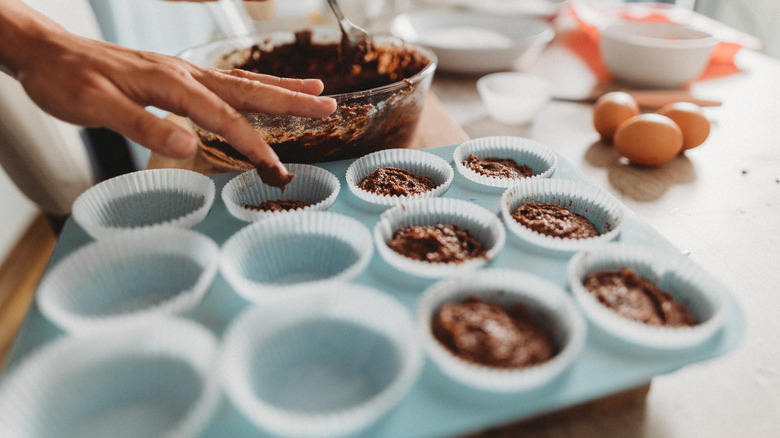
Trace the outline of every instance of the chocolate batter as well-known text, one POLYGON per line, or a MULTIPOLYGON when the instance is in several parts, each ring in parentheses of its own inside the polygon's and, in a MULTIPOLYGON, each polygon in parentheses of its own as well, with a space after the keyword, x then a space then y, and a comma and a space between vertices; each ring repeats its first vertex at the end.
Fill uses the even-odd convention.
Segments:
POLYGON ((594 237, 600 235, 594 225, 585 217, 556 204, 546 203, 524 202, 512 213, 512 217, 520 224, 532 230, 549 236, 573 239, 580 239, 594 237))
MULTIPOLYGON (((312 119, 283 115, 251 114, 246 117, 256 127, 283 162, 312 163, 358 157, 374 151, 395 147, 405 147, 411 141, 424 101, 425 91, 418 92, 409 79, 429 65, 431 59, 403 45, 375 44, 347 46, 337 43, 317 43, 312 41, 311 31, 300 31, 293 42, 272 47, 268 40, 251 47, 245 60, 224 66, 284 77, 321 79, 325 87, 323 94, 330 95, 351 92, 359 92, 403 81, 406 85, 392 92, 375 92, 349 97, 339 96, 337 111, 324 119, 312 119)), ((249 161, 221 137, 203 129, 197 129, 206 154, 210 159, 236 167, 249 161)), ((237 58, 234 53, 225 57, 232 59, 237 58)))
POLYGON ((261 211, 285 211, 305 208, 310 205, 302 201, 280 199, 278 200, 268 200, 256 205, 250 204, 245 204, 244 208, 261 211))
POLYGON ((518 164, 515 160, 507 158, 488 157, 484 158, 477 158, 474 154, 470 154, 468 158, 462 162, 464 166, 478 173, 488 177, 519 179, 535 176, 535 174, 529 166, 522 164, 518 164))
POLYGON ((530 366, 549 361, 556 353, 556 349, 548 333, 531 316, 525 307, 519 303, 511 307, 504 307, 497 304, 487 303, 476 297, 471 296, 461 303, 448 303, 443 306, 435 317, 432 326, 433 336, 455 355, 467 361, 494 367, 507 368, 517 368, 530 366))
POLYGON ((387 167, 383 168, 378 168, 360 181, 357 186, 362 190, 380 195, 391 196, 391 195, 402 196, 407 196, 416 194, 426 192, 435 188, 436 184, 432 182, 430 178, 426 176, 418 176, 406 170, 393 167, 387 167))
POLYGON ((585 279, 584 286, 592 294, 604 305, 623 317, 647 324, 673 327, 692 326, 696 325, 696 320, 684 305, 676 301, 668 292, 661 290, 652 282, 638 275, 630 269, 624 267, 619 271, 607 271, 591 274, 585 279))
POLYGON ((421 226, 417 225, 410 226, 396 230, 392 239, 388 242, 388 246, 397 253, 412 259, 436 263, 460 263, 478 257, 487 257, 482 245, 476 241, 469 230, 460 228, 457 224, 449 225, 438 224, 421 226))

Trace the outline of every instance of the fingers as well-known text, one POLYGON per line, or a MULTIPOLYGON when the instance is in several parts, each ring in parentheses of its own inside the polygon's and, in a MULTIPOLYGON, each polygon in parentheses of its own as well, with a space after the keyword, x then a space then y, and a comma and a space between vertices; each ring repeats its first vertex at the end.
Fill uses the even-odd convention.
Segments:
POLYGON ((316 118, 325 117, 333 113, 337 105, 335 99, 318 95, 323 89, 321 81, 309 79, 302 80, 261 75, 239 70, 234 70, 228 73, 217 70, 202 70, 197 73, 196 79, 234 108, 240 111, 250 111, 277 114, 282 114, 316 118))

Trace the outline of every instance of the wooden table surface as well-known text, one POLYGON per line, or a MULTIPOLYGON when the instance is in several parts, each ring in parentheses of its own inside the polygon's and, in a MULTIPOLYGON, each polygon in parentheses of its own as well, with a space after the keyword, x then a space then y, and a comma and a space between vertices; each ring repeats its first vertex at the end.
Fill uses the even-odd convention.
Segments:
MULTIPOLYGON (((414 146, 429 147, 458 143, 464 139, 492 135, 514 135, 528 137, 546 144, 578 167, 597 184, 606 188, 685 253, 731 288, 747 317, 746 337, 736 351, 721 358, 689 366, 670 374, 654 378, 644 404, 645 387, 607 404, 608 410, 590 407, 542 421, 502 427, 478 435, 496 437, 633 437, 656 438, 695 437, 775 437, 780 427, 780 253, 780 61, 743 49, 736 58, 743 73, 696 83, 691 89, 697 96, 722 100, 724 105, 704 110, 713 123, 709 139, 701 146, 659 168, 639 168, 620 159, 612 148, 601 143, 591 124, 592 104, 553 100, 540 110, 531 124, 518 126, 503 125, 490 119, 481 104, 473 78, 437 73, 414 146)), ((552 44, 527 70, 544 75, 558 92, 591 86, 589 71, 559 44, 552 44)), ((152 156, 149 167, 188 167, 204 165, 197 160, 189 163, 152 156)))

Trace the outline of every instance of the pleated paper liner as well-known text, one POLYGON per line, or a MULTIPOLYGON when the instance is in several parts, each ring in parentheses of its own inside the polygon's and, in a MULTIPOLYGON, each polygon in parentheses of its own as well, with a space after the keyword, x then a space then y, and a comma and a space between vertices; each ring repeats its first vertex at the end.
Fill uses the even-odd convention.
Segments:
POLYGON ((623 223, 624 211, 619 201, 607 192, 585 183, 562 179, 537 179, 520 182, 506 190, 501 199, 501 213, 505 224, 511 233, 526 243, 545 251, 560 254, 568 254, 591 247, 592 245, 613 240, 619 236, 623 223), (522 225, 512 217, 512 213, 524 202, 541 203, 551 203, 565 208, 588 219, 599 232, 599 236, 577 239, 545 235, 522 225))
POLYGON ((421 371, 423 358, 409 312, 393 298, 366 286, 345 283, 320 286, 330 289, 306 299, 249 307, 228 327, 224 339, 220 371, 226 394, 239 411, 257 427, 275 436, 312 437, 328 437, 350 435, 369 427, 395 406, 411 388, 421 371))
POLYGON ((202 325, 184 319, 148 317, 124 325, 75 337, 60 337, 45 344, 13 369, 0 389, 0 422, 5 437, 114 437, 143 438, 151 437, 196 438, 214 415, 220 400, 220 390, 215 368, 218 342, 214 335, 202 325))
POLYGON ((625 341, 625 345, 655 350, 681 351, 697 347, 711 338, 724 324, 728 311, 726 287, 684 255, 638 245, 619 243, 608 243, 580 252, 570 259, 567 269, 569 287, 581 308, 591 322, 612 337, 625 341), (671 294, 674 299, 687 307, 698 322, 693 327, 677 327, 655 326, 624 318, 602 304, 584 288, 584 280, 589 274, 605 271, 618 271, 622 268, 628 268, 654 283, 658 288, 671 294))
POLYGON ((325 169, 311 165, 290 163, 285 165, 290 172, 296 175, 284 190, 263 183, 255 170, 248 171, 241 173, 229 181, 222 190, 221 196, 228 210, 233 216, 248 222, 255 221, 272 216, 286 213, 293 210, 277 211, 266 211, 250 208, 246 206, 256 206, 266 201, 287 200, 301 201, 307 204, 302 210, 314 210, 323 211, 328 209, 335 201, 341 188, 337 177, 325 169))
POLYGON ((456 381, 473 388, 494 393, 514 393, 534 390, 547 384, 565 372, 576 359, 584 346, 587 328, 585 321, 573 301, 562 288, 532 274, 513 270, 488 268, 471 273, 441 280, 425 290, 418 303, 417 312, 417 322, 418 334, 428 355, 442 372, 456 381), (556 349, 555 355, 548 361, 527 367, 513 368, 504 368, 475 363, 458 357, 434 337, 432 330, 432 324, 436 315, 444 304, 461 302, 472 295, 485 302, 509 307, 520 303, 526 308, 533 319, 548 333, 556 349))
POLYGON ((175 228, 157 228, 119 234, 93 242, 71 253, 51 269, 42 280, 36 295, 37 304, 45 317, 66 331, 74 333, 102 330, 109 326, 151 314, 181 315, 193 309, 199 304, 215 277, 219 264, 219 248, 212 239, 195 231, 175 228))
POLYGON ((319 285, 353 280, 364 271, 371 259, 373 247, 369 230, 360 222, 352 218, 331 212, 302 211, 285 215, 275 216, 246 226, 228 239, 223 246, 221 272, 228 282, 239 295, 252 302, 262 302, 300 298, 309 294, 319 285))
POLYGON ((365 202, 383 207, 395 205, 413 199, 430 198, 440 196, 447 191, 454 177, 454 172, 451 166, 443 159, 431 153, 413 149, 388 149, 371 153, 356 160, 348 167, 345 177, 347 185, 354 195, 365 202), (431 190, 409 196, 387 195, 380 195, 366 191, 358 187, 362 180, 377 169, 387 167, 394 167, 408 171, 419 177, 427 176, 436 186, 431 190))
POLYGON ((380 255, 388 264, 405 273, 424 278, 439 278, 453 275, 464 270, 471 270, 484 266, 496 257, 503 247, 507 235, 499 218, 488 210, 470 202, 451 198, 430 198, 410 201, 392 208, 381 214, 373 232, 375 244, 380 255), (461 229, 469 231, 476 241, 480 243, 485 251, 485 256, 473 258, 459 263, 436 263, 409 258, 391 249, 388 244, 397 230, 413 225, 439 225, 458 225, 461 229))
POLYGON ((215 195, 215 184, 211 179, 204 175, 192 171, 180 169, 150 169, 125 174, 104 181, 90 188, 77 198, 73 206, 73 219, 92 236, 97 239, 123 232, 145 228, 168 226, 191 228, 201 222, 207 215, 213 203, 215 195))
POLYGON ((522 180, 550 178, 557 167, 557 156, 547 146, 527 138, 508 136, 494 136, 474 139, 464 142, 453 151, 453 160, 458 174, 462 176, 465 187, 479 191, 499 193, 522 180), (520 179, 505 177, 501 178, 484 175, 469 168, 462 163, 472 154, 481 159, 490 158, 512 159, 519 165, 526 165, 534 172, 534 176, 520 179))

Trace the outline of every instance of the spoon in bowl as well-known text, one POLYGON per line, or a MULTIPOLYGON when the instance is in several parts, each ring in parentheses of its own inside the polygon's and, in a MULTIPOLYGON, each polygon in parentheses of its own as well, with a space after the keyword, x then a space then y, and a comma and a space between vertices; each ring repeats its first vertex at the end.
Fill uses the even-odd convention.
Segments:
POLYGON ((329 5, 338 20, 343 37, 348 40, 352 47, 357 46, 363 43, 371 41, 371 36, 366 30, 356 25, 347 18, 344 15, 339 5, 337 0, 328 0, 329 5))

